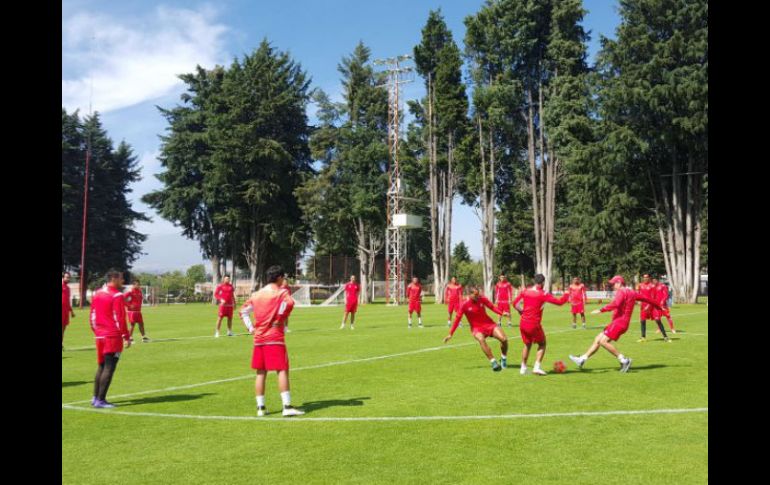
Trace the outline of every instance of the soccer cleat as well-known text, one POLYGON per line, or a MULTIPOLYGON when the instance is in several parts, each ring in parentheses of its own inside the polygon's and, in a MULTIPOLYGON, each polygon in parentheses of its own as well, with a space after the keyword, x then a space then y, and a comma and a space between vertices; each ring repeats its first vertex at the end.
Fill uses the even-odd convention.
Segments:
POLYGON ((500 322, 498 322, 498 327, 502 328, 502 323, 500 322))
POLYGON ((676 334, 677 332, 676 330, 672 328, 671 331, 671 333, 676 334))
POLYGON ((578 366, 578 368, 582 368, 585 362, 584 360, 579 357, 573 356, 574 355, 569 355, 570 360, 578 366))
POLYGON ((627 357, 626 362, 622 362, 621 365, 620 372, 625 373, 627 373, 632 363, 632 359, 628 358, 627 357))
POLYGON ((91 404, 93 406, 95 405, 98 400, 96 397, 92 397, 91 404))
POLYGON ((216 331, 215 334, 216 335, 213 337, 218 338, 220 337, 219 331, 216 331))
POLYGON ((586 328, 586 325, 587 324, 583 323, 582 326, 582 327, 585 331, 586 328))
POLYGON ((228 329, 227 336, 230 337, 234 336, 233 332, 229 330, 228 329))
POLYGON ((411 329, 412 328, 412 324, 410 322, 408 325, 408 329, 411 329))
POLYGON ((575 323, 573 323, 572 326, 573 329, 576 329, 577 328, 575 323))
POLYGON ((507 358, 501 357, 501 359, 500 363, 502 368, 505 369, 507 368, 507 358))
POLYGON ((637 339, 637 343, 644 343, 646 342, 646 338, 645 337, 641 337, 638 341, 637 339))
POLYGON ((284 406, 282 413, 283 417, 287 417, 304 415, 305 411, 301 411, 289 405, 290 406, 284 406))
POLYGON ((114 404, 110 403, 105 400, 97 400, 93 407, 98 408, 114 408, 115 406, 114 404))
POLYGON ((502 370, 502 367, 496 362, 498 361, 495 361, 491 363, 492 367, 492 369, 494 372, 498 372, 502 370))
POLYGON ((664 342, 668 343, 672 343, 672 342, 671 338, 667 337, 663 338, 664 342))
POLYGON ((287 326, 285 330, 286 332, 287 333, 291 333, 291 331, 287 326))
POLYGON ((423 324, 421 322, 419 325, 418 323, 418 328, 422 329, 423 328, 423 324))
POLYGON ((129 339, 129 341, 132 345, 134 344, 134 340, 131 336, 129 339))
POLYGON ((142 338, 142 342, 145 343, 151 342, 150 341, 149 337, 146 337, 146 336, 142 338))
POLYGON ((520 375, 526 375, 527 371, 527 368, 525 367, 521 367, 520 370, 520 375))
POLYGON ((341 330, 345 328, 345 323, 342 323, 340 327, 341 330))
POLYGON ((354 330, 354 326, 352 323, 350 326, 350 330, 354 330))
POLYGON ((540 368, 536 368, 533 370, 533 374, 544 376, 548 374, 540 368))
POLYGON ((259 406, 257 410, 257 416, 260 417, 265 416, 267 413, 266 407, 264 406, 259 406))

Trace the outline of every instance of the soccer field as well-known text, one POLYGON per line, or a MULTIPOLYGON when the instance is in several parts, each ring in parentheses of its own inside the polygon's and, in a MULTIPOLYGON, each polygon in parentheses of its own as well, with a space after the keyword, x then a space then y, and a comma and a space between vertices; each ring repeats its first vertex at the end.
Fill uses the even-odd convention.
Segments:
MULTIPOLYGON (((509 368, 494 374, 465 323, 446 346, 441 341, 447 333, 445 305, 423 304, 425 329, 406 328, 406 308, 374 304, 360 307, 355 330, 338 330, 343 308, 296 308, 292 314, 287 342, 291 364, 292 402, 308 413, 298 418, 282 418, 275 374, 269 374, 266 393, 267 417, 257 418, 250 361, 252 342, 239 319, 232 322, 237 337, 213 339, 216 306, 199 304, 144 308, 147 332, 154 342, 136 344, 123 353, 107 398, 118 406, 110 411, 90 408, 96 357, 86 311, 79 311, 66 331, 62 360, 62 484, 165 483, 204 484, 275 483, 625 483, 706 483, 708 450, 708 312, 706 304, 673 306, 672 315, 680 332, 665 344, 648 321, 648 343, 639 343, 638 309, 617 348, 634 361, 628 374, 618 372, 619 362, 602 349, 579 371, 567 356, 584 352, 610 315, 588 315, 588 330, 572 330, 569 308, 546 306, 543 323, 549 343, 544 366, 549 372, 557 359, 567 363, 567 373, 519 376, 521 344, 515 315, 513 328, 503 326, 510 341, 509 368)), ((499 343, 489 340, 495 356, 499 358, 499 343)))

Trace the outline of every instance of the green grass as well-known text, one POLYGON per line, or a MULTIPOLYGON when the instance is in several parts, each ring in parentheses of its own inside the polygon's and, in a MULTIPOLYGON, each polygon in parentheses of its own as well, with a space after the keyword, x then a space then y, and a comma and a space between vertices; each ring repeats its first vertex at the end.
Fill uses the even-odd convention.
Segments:
MULTIPOLYGON (((617 347, 635 361, 629 374, 618 373, 618 362, 602 349, 578 372, 566 355, 584 351, 609 315, 589 316, 589 330, 571 330, 568 307, 547 307, 544 322, 549 347, 545 360, 548 371, 556 359, 567 362, 569 372, 541 377, 517 373, 522 345, 516 328, 503 328, 511 339, 510 369, 494 374, 465 325, 445 347, 441 340, 447 334, 445 306, 424 304, 425 329, 406 330, 406 309, 376 304, 360 307, 355 331, 338 329, 342 308, 295 308, 287 340, 292 370, 291 378, 293 403, 309 411, 304 417, 288 420, 280 417, 280 399, 274 374, 269 375, 266 402, 272 414, 259 420, 183 419, 164 416, 119 415, 113 411, 203 416, 256 416, 248 336, 210 338, 217 313, 213 305, 189 304, 144 309, 147 332, 156 342, 139 343, 124 352, 108 397, 119 406, 112 411, 96 412, 62 409, 62 484, 165 483, 204 484, 263 483, 674 483, 707 483, 708 413, 583 416, 511 419, 404 421, 310 421, 305 418, 510 415, 517 414, 695 408, 708 407, 707 305, 676 305, 671 312, 681 332, 665 345, 648 322, 648 343, 638 344, 639 325, 635 322, 617 347), (238 377, 245 379, 125 397, 119 395, 238 377), (306 369, 311 366, 409 352, 413 353, 389 358, 306 369)), ((62 403, 90 400, 96 363, 92 336, 83 312, 78 313, 67 331, 62 356, 62 403)), ((237 334, 246 332, 238 320, 233 322, 237 334)), ((499 357, 499 344, 491 345, 499 357)))

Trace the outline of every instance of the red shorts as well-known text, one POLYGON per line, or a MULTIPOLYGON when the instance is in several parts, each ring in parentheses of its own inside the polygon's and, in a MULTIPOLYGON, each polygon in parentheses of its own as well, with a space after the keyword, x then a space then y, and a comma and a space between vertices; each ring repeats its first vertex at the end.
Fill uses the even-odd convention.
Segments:
POLYGON ((273 370, 289 370, 289 361, 285 345, 272 344, 266 345, 255 345, 253 351, 251 369, 272 371, 273 370))
POLYGON ((64 311, 63 309, 62 314, 62 328, 66 327, 69 323, 70 315, 69 311, 64 311))
POLYGON ((123 349, 123 341, 122 337, 105 337, 96 339, 97 360, 98 364, 104 364, 104 354, 116 353, 119 354, 123 349))
POLYGON ((410 301, 409 303, 408 312, 411 314, 413 312, 421 313, 421 303, 418 301, 410 301))
POLYGON ((506 312, 510 313, 510 302, 506 301, 498 301, 496 305, 502 312, 506 312))
POLYGON ((491 337, 498 325, 494 324, 489 324, 474 326, 473 325, 470 332, 474 335, 480 333, 485 337, 491 337))
POLYGON ((541 343, 545 342, 545 335, 541 324, 533 324, 521 323, 519 327, 522 340, 526 346, 534 343, 542 344, 541 343))
POLYGON ((614 320, 606 326, 603 332, 607 337, 614 341, 618 341, 621 336, 628 330, 629 326, 629 322, 622 320, 614 320))
POLYGON ((459 313, 461 304, 459 300, 455 301, 450 300, 447 302, 448 308, 448 313, 459 313))
POLYGON ((228 317, 232 318, 233 316, 233 310, 234 306, 232 305, 228 306, 224 305, 220 305, 219 307, 218 314, 219 317, 228 317))
POLYGON ((642 320, 646 320, 655 319, 653 309, 652 307, 647 305, 643 305, 640 312, 640 319, 642 320))
POLYGON ((581 302, 577 304, 571 304, 571 313, 574 314, 583 314, 585 313, 584 304, 585 303, 581 302))
POLYGON ((346 302, 345 308, 345 312, 348 313, 354 313, 357 311, 358 301, 354 301, 350 302, 346 302))
POLYGON ((131 324, 140 323, 144 324, 141 311, 127 311, 128 322, 131 324))
POLYGON ((662 311, 660 310, 653 309, 652 314, 653 314, 653 318, 654 320, 658 320, 665 316, 666 317, 671 318, 670 313, 670 309, 666 307, 664 307, 662 311))

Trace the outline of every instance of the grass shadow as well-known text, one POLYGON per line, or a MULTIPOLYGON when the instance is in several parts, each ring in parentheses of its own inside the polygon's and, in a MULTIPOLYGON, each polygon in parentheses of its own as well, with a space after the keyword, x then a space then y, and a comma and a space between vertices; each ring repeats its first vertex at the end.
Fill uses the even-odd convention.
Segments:
POLYGON ((114 401, 115 405, 120 405, 121 407, 147 404, 181 402, 189 401, 198 399, 215 394, 216 393, 202 393, 198 394, 183 394, 159 396, 136 399, 131 399, 124 401, 114 401))
POLYGON ((62 388, 75 386, 92 383, 92 381, 72 381, 68 382, 62 382, 62 388))
POLYGON ((369 397, 360 397, 358 398, 326 400, 305 402, 299 407, 307 413, 331 407, 339 407, 362 406, 364 405, 363 400, 367 400, 372 399, 369 397))

